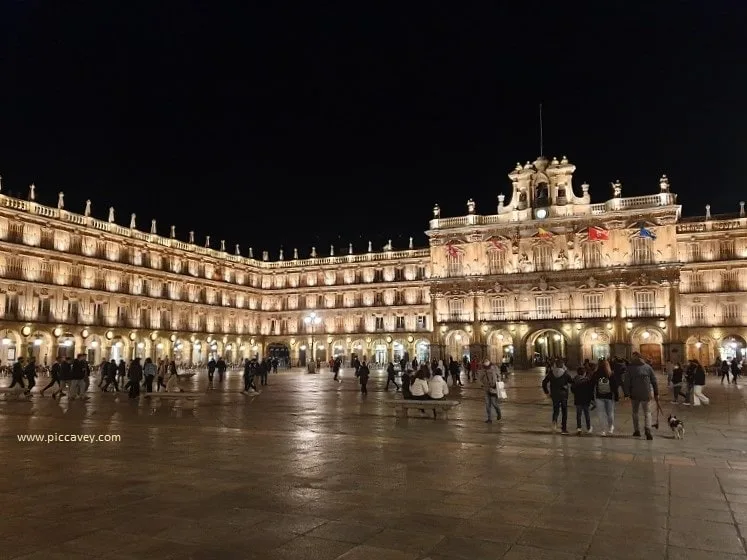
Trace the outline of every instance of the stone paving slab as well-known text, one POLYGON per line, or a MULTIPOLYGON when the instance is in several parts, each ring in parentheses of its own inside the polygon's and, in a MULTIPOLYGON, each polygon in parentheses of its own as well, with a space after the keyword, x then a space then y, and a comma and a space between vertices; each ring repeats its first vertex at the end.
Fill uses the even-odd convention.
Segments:
MULTIPOLYGON (((424 418, 395 419, 386 401, 400 396, 384 390, 386 374, 375 371, 364 398, 348 370, 338 385, 327 371, 312 376, 295 370, 274 375, 258 397, 240 395, 241 373, 231 371, 221 389, 208 391, 205 373, 183 381, 183 388, 203 395, 192 402, 132 400, 90 390, 88 402, 58 402, 35 395, 30 403, 0 400, 0 507, 2 511, 0 559, 164 559, 168 558, 301 560, 612 559, 641 558, 726 560, 746 557, 744 537, 747 533, 747 412, 744 389, 709 378, 706 390, 712 405, 696 408, 662 402, 665 414, 672 410, 686 423, 686 439, 677 442, 663 424, 652 442, 631 438, 630 403, 617 404, 615 437, 555 435, 549 431, 550 405, 539 390, 540 371, 519 372, 511 377, 501 423, 485 424, 481 389, 473 382, 452 390, 450 397, 463 401, 447 421, 424 418), (120 442, 18 442, 18 434, 120 435, 120 442)), ((569 427, 575 429, 575 411, 571 405, 569 427)))

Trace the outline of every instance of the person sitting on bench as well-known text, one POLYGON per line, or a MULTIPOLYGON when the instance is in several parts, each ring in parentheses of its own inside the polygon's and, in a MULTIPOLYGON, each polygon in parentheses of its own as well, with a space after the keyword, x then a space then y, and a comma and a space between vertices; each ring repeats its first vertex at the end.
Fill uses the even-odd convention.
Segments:
MULTIPOLYGON (((416 400, 426 400, 430 399, 429 394, 429 386, 427 381, 425 378, 425 373, 421 370, 415 374, 415 378, 410 388, 411 395, 411 399, 416 400)), ((424 409, 420 409, 422 413, 426 413, 424 409)))

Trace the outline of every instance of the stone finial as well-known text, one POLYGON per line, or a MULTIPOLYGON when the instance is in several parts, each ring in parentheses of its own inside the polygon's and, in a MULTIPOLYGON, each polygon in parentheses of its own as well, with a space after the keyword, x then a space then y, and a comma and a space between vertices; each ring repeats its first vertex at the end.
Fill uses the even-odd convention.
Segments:
POLYGON ((226 252, 225 246, 226 248, 225 241, 226 240, 221 240, 220 243, 220 249, 222 252, 226 252))
POLYGON ((470 198, 467 202, 467 206, 468 214, 474 214, 475 212, 476 205, 473 199, 470 198))
POLYGON ((84 212, 84 217, 89 217, 91 213, 91 200, 89 199, 87 200, 86 200, 84 212))
POLYGON ((210 236, 208 235, 207 237, 206 235, 205 248, 209 248, 210 246, 210 236))
POLYGON ((745 203, 746 202, 742 201, 739 203, 740 207, 739 216, 741 217, 745 217, 745 203))
POLYGON ((372 243, 370 240, 368 243, 368 251, 369 253, 372 252, 372 243))
POLYGON ((392 241, 393 240, 389 239, 387 245, 385 246, 385 250, 390 251, 392 251, 392 241))
POLYGON ((170 228, 170 238, 173 239, 176 237, 175 230, 175 225, 171 225, 170 228))
POLYGON ((282 248, 280 248, 279 253, 279 260, 282 261, 284 260, 284 252, 282 248))
POLYGON ((35 184, 32 183, 29 187, 29 200, 31 201, 35 201, 35 184))
POLYGON ((115 221, 114 214, 114 208, 110 206, 108 216, 108 221, 109 223, 113 223, 115 221))
POLYGON ((268 251, 263 251, 262 254, 262 260, 264 261, 268 261, 269 259, 269 255, 268 251))
POLYGON ((155 235, 156 233, 157 235, 157 227, 156 220, 154 219, 152 219, 151 224, 150 233, 155 235))
POLYGON ((235 254, 236 256, 240 256, 240 249, 239 244, 236 244, 235 247, 235 254))
POLYGON ((500 209, 504 207, 505 203, 505 195, 503 194, 499 194, 497 198, 498 198, 498 208, 500 209))
POLYGON ((555 165, 555 166, 559 165, 559 161, 558 161, 557 157, 553 157, 551 161, 551 165, 555 165))
POLYGON ((522 171, 523 168, 520 162, 517 162, 515 167, 514 171, 522 171))
POLYGON ((705 218, 706 220, 710 220, 711 218, 711 206, 712 205, 708 204, 706 205, 705 206, 706 213, 705 218))
POLYGON ((660 178, 659 183, 661 192, 664 193, 669 192, 670 184, 668 179, 666 175, 665 174, 660 178))
POLYGON ((411 251, 414 247, 413 242, 413 237, 409 237, 408 249, 409 248, 411 251))
POLYGON ((351 256, 353 253, 353 247, 352 243, 349 243, 349 250, 348 252, 351 256))
POLYGON ((616 179, 616 181, 612 183, 613 193, 613 197, 615 198, 619 198, 621 197, 622 185, 620 181, 616 179))
POLYGON ((298 255, 298 250, 299 249, 295 248, 293 250, 293 259, 297 260, 299 258, 298 255))
POLYGON ((567 165, 569 162, 568 158, 564 155, 563 155, 561 159, 561 165, 567 165))
POLYGON ((194 231, 189 231, 188 236, 188 241, 190 244, 194 244, 195 242, 195 235, 194 231))
POLYGON ((253 249, 251 246, 249 249, 249 258, 254 258, 253 253, 253 249))
POLYGON ((317 258, 317 254, 315 246, 313 246, 311 252, 311 258, 317 258))
POLYGON ((330 246, 330 256, 334 256, 334 246, 332 243, 330 246))
POLYGON ((581 186, 582 187, 582 191, 584 195, 588 194, 590 186, 588 183, 584 182, 581 186))
POLYGON ((59 192, 58 195, 58 199, 57 208, 60 209, 64 209, 64 194, 63 192, 59 192))
MULTIPOLYGON (((136 229, 136 214, 132 212, 130 220, 130 229, 136 229)), ((112 216, 111 210, 113 209, 110 209, 110 218, 112 218, 110 221, 113 221, 113 214, 112 216)))
POLYGON ((529 161, 527 161, 523 168, 524 169, 531 169, 532 167, 532 163, 529 161))
POLYGON ((438 204, 435 204, 433 208, 433 214, 434 218, 438 219, 440 216, 440 208, 438 204))

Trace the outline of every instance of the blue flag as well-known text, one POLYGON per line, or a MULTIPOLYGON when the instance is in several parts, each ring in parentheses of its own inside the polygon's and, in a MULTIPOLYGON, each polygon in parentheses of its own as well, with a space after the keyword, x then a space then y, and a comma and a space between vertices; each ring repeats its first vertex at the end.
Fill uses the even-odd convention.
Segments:
POLYGON ((654 240, 656 239, 656 235, 651 231, 643 227, 642 226, 638 235, 642 238, 648 238, 654 240))

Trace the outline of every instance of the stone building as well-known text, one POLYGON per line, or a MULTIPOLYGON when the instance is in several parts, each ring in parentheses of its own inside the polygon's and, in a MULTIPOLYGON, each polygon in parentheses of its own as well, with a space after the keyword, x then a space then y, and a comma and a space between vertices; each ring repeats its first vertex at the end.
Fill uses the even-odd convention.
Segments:
POLYGON ((399 359, 475 356, 531 364, 559 355, 571 363, 639 350, 656 364, 695 356, 708 364, 718 358, 744 357, 747 226, 743 203, 738 215, 684 219, 666 177, 661 178, 656 194, 624 198, 620 182, 613 183, 609 201, 592 204, 588 185, 573 189, 574 166, 566 160, 539 158, 510 172, 511 199, 499 195, 495 214, 480 215, 471 199, 464 217, 442 218, 437 205, 428 229, 429 249, 382 247, 355 254, 352 246, 299 258, 297 249, 272 261, 266 251, 260 258, 227 251, 225 242, 196 244, 192 231, 183 242, 171 226, 168 236, 160 236, 153 220, 147 233, 139 230, 133 214, 127 228, 116 223, 113 208, 105 221, 93 218, 89 201, 82 215, 66 210, 62 192, 56 208, 39 204, 32 184, 27 201, 0 194, 0 360, 4 366, 20 355, 32 355, 49 364, 57 354, 86 353, 90 359, 174 356, 179 363, 203 363, 213 354, 234 362, 255 354, 287 357, 294 365, 314 358, 365 356, 380 364, 399 359))

